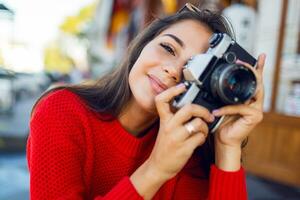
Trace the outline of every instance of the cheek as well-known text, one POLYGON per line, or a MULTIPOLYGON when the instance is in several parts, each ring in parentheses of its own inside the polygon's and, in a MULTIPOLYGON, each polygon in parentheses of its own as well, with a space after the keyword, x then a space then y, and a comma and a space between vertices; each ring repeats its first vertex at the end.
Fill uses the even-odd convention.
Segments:
POLYGON ((153 112, 154 109, 155 111, 154 95, 152 91, 152 89, 150 85, 146 70, 142 70, 138 65, 140 63, 136 63, 129 74, 129 85, 132 92, 133 97, 138 106, 145 110, 153 112))
POLYGON ((155 102, 154 103, 155 94, 152 88, 148 77, 148 73, 159 68, 162 64, 162 60, 164 60, 161 53, 157 47, 152 44, 150 44, 144 48, 139 57, 132 68, 129 74, 129 85, 133 95, 134 100, 136 101, 137 105, 141 107, 149 112, 156 113, 155 102))

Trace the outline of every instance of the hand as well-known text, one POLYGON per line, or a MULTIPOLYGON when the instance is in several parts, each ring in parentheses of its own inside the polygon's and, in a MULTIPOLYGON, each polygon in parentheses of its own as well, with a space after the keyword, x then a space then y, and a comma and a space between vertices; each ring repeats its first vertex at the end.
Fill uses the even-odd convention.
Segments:
POLYGON ((183 167, 191 156, 195 148, 203 144, 208 133, 208 129, 207 122, 212 122, 214 119, 213 115, 204 107, 194 104, 189 104, 184 106, 175 113, 171 110, 170 103, 173 98, 186 90, 184 84, 172 87, 156 96, 155 101, 160 120, 160 127, 157 139, 152 152, 148 160, 149 165, 155 169, 160 175, 169 179, 176 175, 183 167), (194 128, 194 133, 190 134, 185 125, 188 123, 194 128))
POLYGON ((221 116, 226 115, 230 116, 219 128, 216 133, 215 138, 215 145, 221 145, 231 147, 240 147, 243 140, 245 140, 251 131, 263 118, 263 101, 264 97, 263 76, 263 69, 265 61, 265 55, 261 54, 258 59, 256 71, 253 67, 246 63, 241 61, 236 62, 244 65, 253 71, 256 76, 257 80, 257 88, 255 96, 251 100, 244 104, 238 105, 232 105, 226 106, 212 112, 216 116, 221 116))
POLYGON ((170 103, 174 97, 180 94, 186 90, 184 84, 180 84, 180 85, 172 87, 168 89, 156 96, 155 101, 160 120, 160 126, 155 145, 148 159, 131 175, 130 179, 139 194, 145 199, 151 199, 163 184, 168 180, 175 176, 184 166, 192 154, 195 148, 204 143, 205 140, 208 133, 208 127, 206 122, 213 122, 214 116, 205 108, 194 104, 186 105, 180 109, 175 113, 170 105, 170 103), (185 127, 188 122, 189 127, 193 127, 192 133, 185 127))

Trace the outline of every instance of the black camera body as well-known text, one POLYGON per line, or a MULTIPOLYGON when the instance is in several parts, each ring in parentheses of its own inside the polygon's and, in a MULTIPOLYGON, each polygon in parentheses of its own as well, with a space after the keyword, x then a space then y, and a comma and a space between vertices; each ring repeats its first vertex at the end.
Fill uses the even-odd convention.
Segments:
MULTIPOLYGON (((257 60, 253 57, 228 35, 224 33, 214 33, 210 40, 210 47, 206 53, 197 55, 193 57, 188 61, 183 70, 183 78, 182 82, 186 85, 187 91, 176 97, 173 102, 173 107, 180 108, 189 103, 199 104, 205 107, 210 111, 217 109, 226 105, 241 104, 253 97, 255 93, 257 84, 255 74, 248 68, 240 64, 236 64, 236 60, 239 59, 255 67, 257 60)), ((214 132, 221 123, 224 117, 217 117, 214 122, 208 124, 210 132, 214 132)))

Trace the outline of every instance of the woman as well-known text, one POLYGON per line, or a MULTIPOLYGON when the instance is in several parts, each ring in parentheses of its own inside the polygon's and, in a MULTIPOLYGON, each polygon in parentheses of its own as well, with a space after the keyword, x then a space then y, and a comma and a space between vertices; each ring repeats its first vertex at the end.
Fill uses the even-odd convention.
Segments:
MULTIPOLYGON (((259 56, 256 74, 258 82, 258 89, 254 98, 245 105, 226 106, 211 113, 204 107, 197 105, 187 105, 175 112, 170 106, 173 98, 185 91, 185 86, 180 84, 182 69, 189 58, 196 54, 205 52, 209 45, 208 41, 213 32, 231 33, 226 20, 220 16, 207 11, 198 11, 189 6, 174 15, 153 22, 135 39, 120 67, 93 85, 80 85, 60 87, 47 92, 38 102, 33 110, 27 149, 27 155, 30 172, 30 195, 32 200, 39 199, 187 199, 247 199, 244 171, 240 163, 242 142, 253 128, 262 118, 263 91, 262 74, 265 56, 259 56), (208 133, 207 123, 213 121, 214 117, 224 115, 234 116, 221 126, 215 134, 208 133), (211 144, 209 138, 213 140, 211 144)), ((238 61, 250 68, 249 64, 238 61)))

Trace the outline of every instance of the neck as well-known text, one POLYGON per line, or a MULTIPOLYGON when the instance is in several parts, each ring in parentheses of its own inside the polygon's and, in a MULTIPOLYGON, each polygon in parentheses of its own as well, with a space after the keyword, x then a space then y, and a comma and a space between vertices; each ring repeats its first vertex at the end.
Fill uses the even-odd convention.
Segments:
POLYGON ((119 122, 120 122, 124 129, 133 135, 137 137, 142 137, 145 133, 146 130, 157 120, 157 116, 154 114, 146 111, 140 107, 136 105, 136 103, 132 101, 130 101, 125 107, 122 111, 120 115, 118 117, 119 122))

